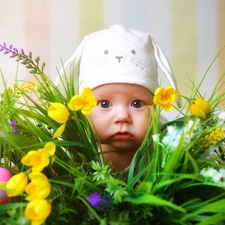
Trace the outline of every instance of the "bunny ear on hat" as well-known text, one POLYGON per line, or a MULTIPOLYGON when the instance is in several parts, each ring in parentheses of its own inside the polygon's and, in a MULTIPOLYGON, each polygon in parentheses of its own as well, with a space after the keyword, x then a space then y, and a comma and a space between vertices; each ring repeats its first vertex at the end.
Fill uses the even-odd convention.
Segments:
MULTIPOLYGON (((168 60, 165 55, 164 53, 157 43, 151 38, 152 43, 154 51, 154 55, 158 65, 163 72, 166 76, 170 83, 173 88, 179 93, 176 80, 174 76, 173 72, 168 60)), ((182 100, 181 100, 180 96, 179 96, 176 102, 177 102, 178 107, 181 108, 182 104, 182 100)))
POLYGON ((55 84, 62 93, 65 93, 65 87, 62 85, 66 82, 62 82, 62 79, 64 79, 66 75, 66 80, 70 82, 69 83, 75 86, 75 91, 77 91, 79 87, 78 81, 79 79, 79 68, 80 62, 83 52, 84 47, 88 37, 86 36, 80 44, 72 56, 63 66, 63 67, 60 72, 60 74, 57 78, 55 82, 55 84), (73 82, 75 81, 76 83, 73 82))

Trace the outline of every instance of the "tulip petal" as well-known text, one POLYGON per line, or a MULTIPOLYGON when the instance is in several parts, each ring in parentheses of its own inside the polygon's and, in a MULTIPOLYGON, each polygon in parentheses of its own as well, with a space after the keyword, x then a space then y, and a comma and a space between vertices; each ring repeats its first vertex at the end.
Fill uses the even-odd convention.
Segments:
POLYGON ((52 142, 48 142, 44 147, 43 149, 39 149, 38 151, 46 153, 49 157, 50 156, 54 155, 54 154, 56 150, 56 145, 52 142))
POLYGON ((191 114, 194 115, 201 117, 204 119, 206 119, 206 114, 210 112, 211 108, 210 110, 210 104, 208 102, 201 98, 196 98, 192 104, 191 103, 190 110, 191 114))
POLYGON ((70 115, 68 110, 66 106, 60 103, 55 102, 51 102, 53 103, 50 103, 50 107, 48 109, 48 116, 55 121, 59 123, 67 123, 65 122, 69 119, 69 115, 70 115))
POLYGON ((43 199, 37 199, 28 203, 26 208, 25 211, 25 216, 29 219, 31 220, 31 224, 34 225, 39 225, 43 224, 47 217, 50 215, 51 211, 51 205, 47 200, 43 199))
POLYGON ((56 138, 62 134, 65 129, 66 125, 66 123, 65 123, 61 125, 56 131, 53 136, 53 138, 56 138))
POLYGON ((8 197, 12 197, 20 195, 24 192, 26 187, 28 183, 28 178, 25 173, 21 172, 22 173, 17 174, 10 178, 6 185, 6 192, 8 197))

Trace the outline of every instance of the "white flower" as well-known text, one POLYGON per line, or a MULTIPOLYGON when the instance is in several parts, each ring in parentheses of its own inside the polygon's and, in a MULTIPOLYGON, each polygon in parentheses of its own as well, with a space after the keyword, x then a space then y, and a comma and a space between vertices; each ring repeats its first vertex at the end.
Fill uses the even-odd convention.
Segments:
POLYGON ((205 177, 209 177, 212 178, 218 171, 216 169, 212 168, 206 168, 208 169, 203 168, 200 173, 201 175, 205 177))
POLYGON ((170 150, 175 150, 179 144, 179 143, 185 146, 191 142, 198 133, 199 132, 202 130, 201 124, 199 119, 195 121, 191 120, 190 120, 186 123, 185 123, 183 127, 178 127, 171 125, 167 127, 167 132, 165 136, 163 137, 162 142, 165 145, 170 147, 172 149, 170 150), (182 143, 179 142, 181 141, 182 143))
POLYGON ((194 138, 196 134, 202 130, 202 128, 199 118, 198 121, 197 119, 195 123, 193 120, 187 121, 189 122, 185 125, 183 133, 184 133, 185 141, 186 144, 190 143, 194 138))
POLYGON ((188 122, 185 127, 188 132, 191 128, 192 129, 194 122, 195 121, 192 120, 188 121, 188 122))
POLYGON ((169 145, 170 144, 170 140, 169 136, 164 136, 162 140, 162 143, 165 145, 169 145))
POLYGON ((167 127, 167 130, 168 134, 172 135, 176 135, 174 134, 177 133, 177 130, 175 126, 171 125, 167 127))
POLYGON ((203 168, 200 173, 200 175, 205 176, 203 177, 209 178, 215 183, 223 187, 225 187, 225 169, 220 169, 217 171, 216 169, 212 168, 206 168, 208 169, 203 168))
POLYGON ((225 111, 224 111, 220 113, 219 112, 218 118, 225 121, 225 111))
POLYGON ((171 125, 167 127, 167 132, 165 136, 163 137, 162 142, 165 146, 168 146, 172 149, 170 150, 175 150, 177 147, 180 141, 181 135, 181 130, 176 127, 172 125, 171 125))
POLYGON ((222 175, 225 179, 225 169, 219 169, 219 171, 222 175))
POLYGON ((154 142, 157 142, 155 143, 159 142, 160 138, 159 139, 160 135, 158 134, 153 134, 152 137, 154 142))

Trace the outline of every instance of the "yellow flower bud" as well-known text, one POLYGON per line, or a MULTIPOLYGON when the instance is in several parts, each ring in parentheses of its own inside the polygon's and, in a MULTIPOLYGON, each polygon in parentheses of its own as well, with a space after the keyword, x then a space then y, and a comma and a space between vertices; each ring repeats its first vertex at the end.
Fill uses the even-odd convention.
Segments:
POLYGON ((87 115, 91 113, 93 107, 96 106, 97 102, 95 98, 92 94, 92 90, 89 88, 84 88, 82 92, 82 95, 77 95, 73 96, 68 104, 69 109, 73 111, 76 111, 81 110, 81 112, 85 115, 87 115))
POLYGON ((210 112, 210 104, 208 102, 201 98, 197 98, 197 100, 196 98, 190 107, 190 111, 192 115, 196 115, 202 117, 204 119, 206 119, 206 114, 210 112))
POLYGON ((26 187, 28 183, 28 178, 24 172, 20 172, 22 173, 17 174, 10 178, 11 179, 7 182, 6 187, 7 190, 6 191, 8 197, 12 197, 20 195, 24 192, 26 187))
POLYGON ((171 87, 170 86, 165 89, 162 87, 157 88, 155 92, 155 94, 153 100, 154 104, 161 107, 165 110, 167 111, 171 111, 172 109, 171 101, 172 102, 173 102, 177 100, 178 96, 178 92, 171 87))
POLYGON ((51 192, 51 185, 48 180, 48 179, 44 174, 37 172, 33 172, 29 174, 29 179, 30 177, 31 181, 26 187, 25 191, 28 195, 26 198, 27 201, 31 201, 37 199, 44 199, 48 197, 51 192))
POLYGON ((66 123, 66 122, 69 118, 69 114, 70 116, 68 109, 64 105, 60 103, 53 102, 49 104, 51 105, 48 109, 48 116, 55 121, 62 124, 66 123))
POLYGON ((25 210, 25 215, 30 221, 31 219, 31 225, 40 225, 44 223, 44 222, 50 214, 51 212, 51 205, 47 200, 43 199, 37 199, 28 203, 25 210))
POLYGON ((29 151, 21 160, 22 164, 28 166, 32 167, 32 171, 35 172, 41 172, 45 167, 49 165, 50 162, 49 157, 46 153, 39 151, 31 150, 33 151, 29 151))

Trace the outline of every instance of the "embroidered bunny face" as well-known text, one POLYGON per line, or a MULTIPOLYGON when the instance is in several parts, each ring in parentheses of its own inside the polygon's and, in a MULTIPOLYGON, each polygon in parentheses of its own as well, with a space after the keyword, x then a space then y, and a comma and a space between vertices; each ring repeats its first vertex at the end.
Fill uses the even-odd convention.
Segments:
POLYGON ((93 46, 88 46, 84 51, 83 55, 88 54, 82 57, 89 57, 90 69, 89 67, 91 73, 95 73, 99 70, 105 69, 107 71, 115 66, 119 69, 117 70, 124 69, 124 72, 131 68, 136 69, 141 69, 142 72, 149 73, 151 69, 151 65, 152 57, 146 59, 146 55, 143 55, 143 50, 137 46, 133 46, 128 42, 124 39, 116 37, 111 40, 106 41, 105 37, 103 43, 102 40, 97 41, 93 46))
POLYGON ((140 35, 138 43, 136 39, 137 33, 133 38, 134 34, 130 33, 129 34, 123 29, 119 31, 117 30, 105 30, 95 33, 86 37, 86 43, 84 47, 80 67, 80 81, 81 87, 95 87, 109 83, 130 83, 139 84, 149 89, 149 85, 154 89, 158 87, 157 72, 157 66, 154 55, 150 37, 147 35, 140 35))

